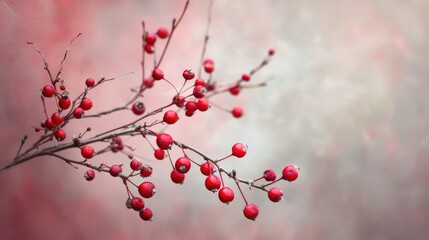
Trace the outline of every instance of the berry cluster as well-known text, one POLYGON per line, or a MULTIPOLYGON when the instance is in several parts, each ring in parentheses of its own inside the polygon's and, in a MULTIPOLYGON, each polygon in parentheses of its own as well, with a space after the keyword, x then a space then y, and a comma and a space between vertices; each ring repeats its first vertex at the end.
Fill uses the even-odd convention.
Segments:
MULTIPOLYGON (((236 97, 245 88, 265 86, 265 82, 251 85, 251 80, 256 73, 269 62, 275 51, 271 49, 261 63, 255 68, 247 73, 243 73, 238 79, 227 84, 219 84, 212 78, 215 71, 215 60, 204 57, 208 38, 206 35, 199 71, 195 72, 191 69, 185 69, 181 74, 183 81, 180 88, 166 78, 177 76, 164 73, 161 64, 173 35, 183 17, 189 2, 187 2, 183 11, 178 20, 174 20, 170 30, 162 27, 153 32, 148 32, 143 21, 142 67, 143 77, 140 85, 132 93, 131 99, 121 106, 106 111, 90 114, 93 104, 89 92, 98 86, 115 78, 96 80, 90 77, 84 81, 83 91, 73 99, 65 84, 65 80, 61 77, 62 65, 66 59, 69 49, 65 52, 60 69, 55 76, 51 74, 47 63, 40 50, 31 42, 42 58, 51 82, 41 88, 41 96, 45 117, 39 127, 34 128, 36 132, 42 132, 41 138, 24 151, 21 151, 27 137, 23 139, 16 157, 13 162, 2 169, 7 169, 40 156, 51 156, 59 159, 74 167, 81 166, 87 168, 84 177, 87 181, 93 181, 98 173, 107 173, 116 178, 120 178, 126 189, 128 196, 126 202, 128 208, 137 211, 141 219, 146 221, 152 219, 153 212, 145 203, 156 194, 155 184, 148 179, 153 173, 153 168, 133 155, 134 148, 125 144, 122 136, 140 137, 150 145, 153 151, 152 157, 160 161, 168 161, 172 169, 169 177, 173 183, 184 184, 187 173, 195 166, 205 177, 204 185, 208 191, 216 192, 220 201, 227 204, 235 200, 235 192, 231 186, 227 186, 224 180, 225 176, 232 179, 245 203, 243 213, 246 218, 253 220, 259 215, 259 209, 255 204, 248 202, 242 190, 243 185, 266 192, 269 200, 276 203, 282 199, 283 193, 281 188, 271 186, 282 179, 291 182, 297 180, 299 168, 293 165, 287 165, 283 169, 279 177, 273 169, 267 169, 255 180, 245 180, 238 177, 237 171, 224 169, 219 163, 229 158, 242 158, 246 156, 247 146, 239 142, 232 146, 230 154, 218 159, 210 157, 190 146, 176 140, 164 130, 156 130, 159 125, 172 126, 181 120, 181 113, 188 118, 208 111, 212 106, 231 114, 235 118, 243 117, 243 108, 234 106, 231 111, 214 103, 212 97, 224 93, 229 93, 236 97), (77 134, 67 134, 67 126, 72 121, 95 116, 104 117, 116 111, 131 111, 135 116, 128 123, 88 137, 91 127, 87 127, 84 132, 77 134), (171 101, 154 110, 148 110, 144 104, 143 93, 154 87, 156 83, 162 81, 171 85, 175 92, 171 101), (127 157, 127 163, 105 164, 95 164, 92 158, 105 153, 124 153, 127 157), (60 153, 67 149, 79 149, 82 159, 77 160, 70 159, 60 153), (154 65, 150 67, 149 76, 145 76, 147 65, 145 57, 151 57, 154 65), (55 112, 48 114, 46 104, 48 101, 55 106, 55 112), (150 116, 157 116, 157 120, 150 123, 144 122, 150 116), (176 160, 172 159, 172 151, 177 151, 181 154, 176 160), (105 144, 101 149, 94 149, 94 143, 105 144), (139 194, 133 193, 129 186, 134 186, 139 194), (192 158, 188 155, 191 151, 198 158, 192 158), (67 135, 74 137, 68 142, 67 135), (49 145, 52 141, 56 144, 49 145), (160 54, 156 58, 158 50, 160 54)), ((70 46, 79 35, 80 34, 70 42, 70 46)))

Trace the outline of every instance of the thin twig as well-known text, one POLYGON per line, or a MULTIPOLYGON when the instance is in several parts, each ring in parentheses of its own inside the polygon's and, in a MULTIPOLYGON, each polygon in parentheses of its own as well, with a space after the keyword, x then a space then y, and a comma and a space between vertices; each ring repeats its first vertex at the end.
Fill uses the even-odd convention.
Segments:
POLYGON ((212 10, 213 0, 211 0, 209 4, 208 16, 206 30, 204 40, 203 47, 201 55, 199 68, 198 73, 198 77, 201 77, 202 70, 203 64, 204 59, 209 39, 209 28, 211 24, 211 20, 212 10))

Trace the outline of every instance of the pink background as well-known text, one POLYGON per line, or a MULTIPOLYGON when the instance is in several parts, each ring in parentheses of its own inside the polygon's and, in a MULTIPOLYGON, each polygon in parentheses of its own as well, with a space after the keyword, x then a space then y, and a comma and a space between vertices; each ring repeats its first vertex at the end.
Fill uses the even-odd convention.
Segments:
MULTIPOLYGON (((189 119, 183 116, 178 124, 167 129, 172 135, 214 157, 227 155, 233 142, 244 142, 250 147, 246 158, 225 160, 225 167, 237 169, 242 178, 250 179, 258 176, 269 166, 279 171, 288 163, 297 164, 302 168, 299 180, 292 184, 278 183, 285 193, 285 200, 274 205, 261 191, 246 192, 249 199, 260 207, 260 215, 254 223, 242 217, 243 202, 239 197, 227 207, 203 187, 204 178, 193 168, 182 186, 174 185, 169 179, 170 165, 166 162, 147 160, 155 169, 153 180, 159 190, 154 198, 147 201, 155 215, 153 223, 142 222, 136 213, 125 209, 126 193, 120 181, 104 174, 88 183, 83 178, 84 169, 76 170, 53 158, 38 159, 0 173, 0 232, 3 239, 324 239, 425 239, 429 222, 429 137, 429 102, 427 96, 429 88, 428 2, 419 0, 401 1, 328 1, 254 0, 238 1, 218 0, 214 3, 208 55, 216 61, 215 78, 221 82, 235 79, 258 64, 269 47, 278 51, 271 64, 251 79, 257 83, 272 78, 267 88, 244 91, 238 99, 227 95, 215 99, 216 103, 229 108, 236 105, 244 106, 246 116, 238 121, 215 108, 189 119)), ((40 99, 40 89, 48 80, 39 56, 26 42, 31 41, 39 45, 54 72, 70 40, 80 32, 84 33, 72 47, 62 75, 66 80, 67 87, 73 94, 81 91, 88 75, 96 78, 117 76, 129 72, 135 72, 92 91, 93 113, 122 104, 128 96, 129 89, 140 82, 141 20, 145 20, 149 31, 155 31, 159 26, 170 27, 171 19, 180 13, 185 1, 144 1, 0 0, 0 127, 1 165, 7 164, 15 156, 22 135, 29 134, 30 142, 37 138, 31 127, 44 119, 40 99)), ((207 18, 208 1, 193 0, 162 66, 170 80, 180 86, 180 72, 187 68, 197 69, 207 18)), ((90 126, 95 130, 87 136, 134 118, 130 112, 114 114, 109 120, 83 120, 69 125, 68 138, 90 126)), ((150 110, 168 101, 174 92, 166 85, 160 84, 145 96, 145 103, 150 110)), ((126 141, 137 148, 136 155, 151 156, 148 145, 140 139, 126 141)), ((94 162, 123 163, 128 161, 124 155, 106 155, 94 162)), ((67 152, 68 156, 80 159, 76 149, 67 152)))

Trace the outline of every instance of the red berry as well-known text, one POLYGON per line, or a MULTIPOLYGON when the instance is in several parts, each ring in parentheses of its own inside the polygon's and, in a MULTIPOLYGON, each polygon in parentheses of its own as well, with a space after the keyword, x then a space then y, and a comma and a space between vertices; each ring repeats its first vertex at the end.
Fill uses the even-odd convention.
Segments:
POLYGON ((216 88, 216 83, 212 83, 208 84, 206 88, 207 88, 207 91, 214 91, 216 88))
POLYGON ((219 200, 224 203, 228 203, 227 204, 233 201, 234 197, 234 193, 232 189, 228 187, 224 187, 220 189, 218 193, 219 200))
POLYGON ((178 119, 178 115, 175 111, 171 110, 169 110, 165 112, 163 117, 163 121, 167 123, 168 124, 174 124, 179 118, 178 119))
POLYGON ((94 171, 90 169, 89 171, 88 169, 84 175, 84 178, 88 181, 92 181, 95 177, 95 173, 94 171))
POLYGON ((297 179, 298 178, 299 168, 297 166, 293 165, 287 165, 282 171, 282 177, 283 179, 288 181, 291 182, 297 179))
POLYGON ((44 126, 49 129, 53 129, 56 125, 55 124, 52 120, 53 119, 49 118, 45 120, 44 126))
POLYGON ((42 129, 38 127, 34 127, 35 132, 40 132, 42 129))
POLYGON ((63 141, 66 137, 66 132, 62 129, 57 129, 55 132, 55 137, 57 140, 58 141, 63 141))
POLYGON ((62 96, 59 100, 58 104, 61 109, 65 110, 69 108, 71 104, 71 102, 69 98, 67 97, 69 96, 62 96))
POLYGON ((60 86, 60 90, 64 91, 66 88, 65 86, 61 84, 60 86))
POLYGON ((150 198, 156 193, 156 189, 154 184, 151 182, 144 182, 139 185, 138 190, 141 196, 145 198, 150 198))
POLYGON ((58 125, 64 122, 64 115, 63 117, 60 113, 56 112, 52 114, 51 119, 54 124, 58 125))
POLYGON ((119 175, 122 171, 122 169, 120 165, 112 165, 109 170, 109 172, 111 176, 115 177, 119 176, 119 175))
POLYGON ((203 61, 203 65, 210 64, 214 65, 214 61, 212 59, 208 58, 203 61))
POLYGON ((52 97, 55 93, 55 88, 51 85, 45 85, 42 90, 42 95, 45 97, 52 97))
POLYGON ((197 86, 201 86, 205 87, 206 83, 204 79, 202 78, 198 78, 195 80, 195 84, 193 85, 197 86))
POLYGON ((164 78, 164 74, 162 70, 157 68, 158 69, 154 69, 152 73, 152 76, 154 80, 160 80, 164 78))
POLYGON ((163 160, 165 156, 165 154, 164 150, 160 149, 156 149, 154 152, 154 154, 155 158, 159 160, 163 160))
POLYGON ((151 221, 153 216, 153 214, 151 210, 152 209, 147 208, 143 208, 139 213, 140 218, 145 221, 151 221))
POLYGON ((82 99, 82 100, 80 104, 80 107, 84 110, 90 110, 92 107, 92 101, 90 99, 86 98, 82 99))
POLYGON ((263 178, 267 181, 274 181, 276 178, 276 174, 274 170, 272 169, 269 169, 265 170, 263 174, 263 178))
POLYGON ((87 87, 93 87, 95 85, 95 81, 94 78, 90 77, 86 79, 85 83, 87 87))
POLYGON ((144 85, 148 88, 152 88, 154 84, 154 82, 152 78, 145 78, 143 82, 144 85))
POLYGON ((273 49, 269 49, 268 51, 268 55, 271 56, 273 56, 275 54, 275 50, 273 49))
POLYGON ((84 114, 84 110, 80 107, 78 107, 74 109, 73 112, 73 116, 77 119, 78 119, 82 118, 84 114))
POLYGON ((179 171, 181 173, 186 173, 190 170, 191 166, 191 162, 188 158, 184 157, 180 157, 180 158, 176 160, 175 165, 175 169, 179 171))
POLYGON ((197 103, 197 107, 199 109, 197 110, 204 111, 208 110, 209 106, 209 101, 205 98, 200 98, 202 99, 198 99, 197 103))
POLYGON ((185 69, 182 75, 183 76, 185 80, 190 80, 194 78, 195 76, 194 72, 190 69, 187 69, 186 71, 185 69))
POLYGON ((84 158, 88 159, 92 158, 94 153, 94 149, 90 146, 86 145, 88 146, 83 146, 81 149, 81 154, 84 158))
POLYGON ((187 111, 189 111, 193 112, 197 110, 198 109, 197 104, 193 101, 188 101, 187 103, 186 101, 185 107, 187 111))
POLYGON ((195 98, 203 98, 205 95, 207 91, 205 87, 203 86, 202 86, 199 85, 195 86, 193 90, 193 94, 195 98))
POLYGON ((185 178, 185 174, 182 173, 175 169, 173 169, 170 175, 171 180, 175 183, 179 184, 183 184, 185 178))
POLYGON ((237 143, 232 146, 232 155, 237 156, 235 157, 241 158, 245 156, 246 155, 247 147, 247 146, 241 143, 237 143))
POLYGON ((221 187, 221 183, 220 178, 215 175, 211 174, 213 175, 210 175, 206 178, 205 183, 206 188, 210 191, 215 192, 221 187))
POLYGON ((214 70, 214 64, 207 63, 205 64, 204 65, 204 71, 207 73, 212 73, 214 70))
POLYGON ((189 111, 188 109, 185 113, 186 116, 188 117, 192 117, 194 113, 194 111, 189 111))
POLYGON ((169 32, 166 28, 162 28, 162 27, 158 29, 156 33, 159 38, 164 39, 168 37, 169 33, 169 32))
POLYGON ((160 133, 162 134, 158 134, 157 137, 156 141, 157 145, 159 148, 164 150, 169 149, 172 144, 173 144, 173 140, 171 136, 170 135, 165 133, 160 133))
POLYGON ((137 102, 133 104, 132 108, 132 112, 137 115, 142 115, 145 111, 145 105, 141 102, 137 102))
POLYGON ((231 87, 229 90, 229 92, 233 95, 238 95, 240 92, 240 87, 238 86, 233 86, 235 87, 231 87))
POLYGON ((153 45, 156 41, 156 35, 154 34, 147 34, 145 38, 145 42, 148 44, 149 44, 153 45))
POLYGON ((144 49, 146 53, 150 54, 154 53, 155 49, 155 47, 151 44, 145 44, 144 49))
POLYGON ((139 211, 143 209, 145 205, 145 204, 142 198, 138 197, 133 197, 130 202, 130 205, 134 210, 139 211))
POLYGON ((134 171, 135 171, 139 170, 142 166, 142 162, 137 159, 133 159, 130 163, 130 168, 134 171))
POLYGON ((258 207, 256 205, 252 204, 248 204, 244 207, 243 212, 244 216, 249 219, 251 220, 255 220, 259 213, 258 207))
POLYGON ((271 188, 268 192, 268 195, 269 199, 273 202, 280 202, 278 201, 282 200, 283 194, 282 190, 276 187, 271 188))
POLYGON ((149 165, 145 165, 141 168, 140 173, 142 177, 149 177, 151 176, 153 171, 152 167, 149 166, 149 165))
POLYGON ((250 81, 251 77, 249 74, 245 73, 243 74, 242 75, 241 80, 246 81, 250 81))
POLYGON ((243 115, 243 111, 241 107, 234 107, 231 112, 232 114, 235 118, 239 118, 243 115))
POLYGON ((185 97, 179 95, 175 95, 173 98, 172 104, 173 103, 178 107, 183 107, 185 103, 185 97))
POLYGON ((208 176, 212 174, 213 174, 214 166, 214 164, 212 162, 208 161, 205 162, 200 165, 200 171, 203 175, 208 176))

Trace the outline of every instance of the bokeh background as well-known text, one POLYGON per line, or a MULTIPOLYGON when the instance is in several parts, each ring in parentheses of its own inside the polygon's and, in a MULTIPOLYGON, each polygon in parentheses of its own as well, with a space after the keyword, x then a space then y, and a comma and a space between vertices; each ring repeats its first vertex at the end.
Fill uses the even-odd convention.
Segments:
MULTIPOLYGON (((216 61, 215 79, 222 83, 234 80, 258 64, 270 47, 277 52, 270 65, 253 77, 253 83, 270 80, 268 87, 243 91, 239 97, 224 95, 213 99, 216 103, 228 108, 238 105, 245 108, 245 116, 238 121, 215 107, 190 119, 185 117, 167 130, 177 139, 187 143, 216 158, 228 154, 233 143, 244 142, 250 147, 246 158, 224 161, 225 167, 237 170, 244 179, 257 178, 268 166, 279 171, 287 164, 295 164, 301 167, 300 177, 294 184, 279 183, 285 194, 284 201, 274 204, 260 191, 245 192, 249 199, 260 207, 260 215, 255 223, 242 217, 243 203, 239 197, 230 205, 221 204, 215 196, 203 187, 204 178, 193 168, 182 186, 174 185, 169 179, 169 163, 152 160, 150 148, 141 140, 126 139, 127 143, 136 147, 136 153, 155 168, 153 179, 158 191, 154 198, 146 201, 156 214, 152 223, 142 222, 136 213, 125 209, 126 192, 119 180, 100 173, 93 182, 86 182, 83 177, 84 169, 76 170, 53 158, 38 159, 0 173, 0 230, 2 239, 348 239, 427 239, 429 220, 429 117, 428 82, 429 70, 429 2, 424 0, 331 1, 253 0, 239 1, 215 0, 207 55, 216 61)), ((148 30, 153 32, 160 26, 169 27, 172 19, 180 14, 185 1, 99 0, 0 0, 0 162, 3 166, 12 160, 23 134, 29 134, 31 142, 37 137, 31 128, 44 119, 40 99, 40 89, 48 80, 40 58, 27 41, 35 42, 44 53, 53 71, 57 70, 59 62, 70 40, 80 32, 84 34, 72 47, 62 75, 72 95, 82 90, 87 77, 110 77, 134 72, 90 92, 94 105, 93 112, 105 110, 123 103, 129 95, 129 89, 140 82, 141 22, 144 18, 148 30)), ((163 67, 171 81, 180 86, 180 73, 187 68, 197 69, 207 20, 209 0, 191 0, 188 11, 171 43, 163 67)), ((95 130, 88 135, 134 118, 130 112, 120 112, 107 119, 84 120, 71 124, 67 129, 69 136, 80 133, 89 125, 95 130)), ((145 95, 145 104, 151 110, 169 100, 174 92, 168 85, 159 84, 145 95)), ((95 161, 110 163, 128 161, 125 155, 106 155, 95 161)), ((71 150, 65 154, 79 159, 79 151, 71 150)))

